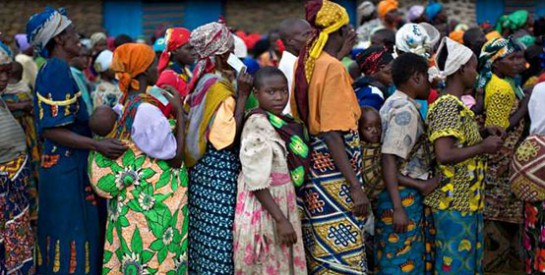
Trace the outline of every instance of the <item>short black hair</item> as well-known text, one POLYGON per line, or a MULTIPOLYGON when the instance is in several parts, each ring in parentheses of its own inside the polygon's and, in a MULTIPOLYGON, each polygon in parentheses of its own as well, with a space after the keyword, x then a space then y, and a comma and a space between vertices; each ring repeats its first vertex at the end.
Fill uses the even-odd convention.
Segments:
POLYGON ((394 84, 397 86, 399 86, 407 82, 414 74, 419 73, 427 73, 429 65, 427 60, 423 57, 413 53, 404 53, 394 60, 392 66, 392 72, 391 72, 394 84))
POLYGON ((467 46, 472 44, 472 42, 480 36, 484 34, 480 28, 476 27, 472 28, 471 28, 464 32, 463 38, 464 44, 465 45, 467 46))
POLYGON ((287 81, 287 79, 282 71, 275 67, 270 66, 266 66, 258 70, 254 77, 254 86, 256 89, 260 89, 264 79, 271 76, 280 76, 287 81))
POLYGON ((446 46, 444 46, 437 54, 437 66, 442 72, 445 68, 446 62, 448 55, 448 50, 446 46))
POLYGON ((116 48, 124 44, 128 43, 132 43, 134 42, 132 38, 130 36, 123 34, 119 35, 114 39, 114 47, 116 48))

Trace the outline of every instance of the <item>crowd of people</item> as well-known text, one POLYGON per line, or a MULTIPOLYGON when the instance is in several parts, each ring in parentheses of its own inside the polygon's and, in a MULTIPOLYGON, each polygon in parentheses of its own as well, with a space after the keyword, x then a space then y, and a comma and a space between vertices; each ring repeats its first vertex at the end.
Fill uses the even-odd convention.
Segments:
POLYGON ((448 17, 443 4, 431 1, 424 6, 412 6, 403 17, 396 0, 364 1, 358 8, 358 27, 351 26, 346 8, 327 0, 312 0, 305 3, 305 18, 287 18, 265 36, 232 29, 223 18, 191 30, 180 27, 164 29, 148 41, 121 35, 114 39, 101 32, 83 39, 64 10, 48 7, 29 18, 26 33, 16 34, 17 56, 0 41, 0 274, 473 274, 508 272, 545 275, 545 108, 545 20, 522 10, 502 16, 494 26, 486 22, 472 27, 448 17))

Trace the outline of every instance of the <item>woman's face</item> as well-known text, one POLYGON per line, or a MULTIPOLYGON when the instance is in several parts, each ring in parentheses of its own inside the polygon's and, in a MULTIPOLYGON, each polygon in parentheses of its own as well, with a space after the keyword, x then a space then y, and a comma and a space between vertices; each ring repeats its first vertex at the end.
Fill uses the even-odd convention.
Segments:
POLYGON ((11 71, 12 66, 11 62, 10 64, 0 65, 0 94, 2 94, 5 90, 8 84, 9 79, 9 75, 11 71))
POLYGON ((390 62, 390 63, 386 65, 382 65, 382 67, 376 75, 375 78, 385 86, 387 87, 391 85, 393 82, 392 76, 391 73, 391 66, 392 62, 390 62))
POLYGON ((223 54, 217 55, 216 56, 216 62, 217 62, 216 66, 220 68, 222 70, 232 71, 234 69, 227 63, 228 57, 229 59, 230 54, 234 54, 234 44, 233 44, 228 51, 223 54))
POLYGON ((471 59, 463 66, 463 73, 462 77, 464 84, 465 87, 469 89, 470 88, 474 86, 477 76, 477 67, 478 63, 477 59, 475 55, 472 55, 471 59))
POLYGON ((172 52, 173 56, 173 60, 177 62, 182 65, 190 65, 194 63, 197 57, 196 53, 193 46, 188 43, 185 44, 172 52))
POLYGON ((496 72, 504 76, 510 77, 514 77, 524 71, 524 67, 525 61, 522 51, 516 51, 494 62, 494 67, 496 72))
POLYGON ((145 73, 146 73, 147 77, 148 85, 151 86, 156 84, 158 78, 157 63, 157 58, 155 58, 152 64, 148 68, 145 73))
POLYGON ((57 40, 58 44, 59 45, 73 58, 79 56, 81 52, 81 44, 79 40, 79 35, 76 31, 73 25, 69 25, 66 29, 63 34, 59 35, 59 40, 57 40))

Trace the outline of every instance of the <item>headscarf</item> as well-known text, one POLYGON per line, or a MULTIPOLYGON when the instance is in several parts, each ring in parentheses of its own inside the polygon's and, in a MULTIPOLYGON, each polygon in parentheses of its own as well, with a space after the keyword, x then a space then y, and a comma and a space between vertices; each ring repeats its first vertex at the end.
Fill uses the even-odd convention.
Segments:
POLYGON ((432 22, 440 13, 443 9, 443 4, 431 1, 430 1, 426 7, 426 10, 425 10, 429 21, 432 22))
POLYGON ((242 59, 247 57, 248 53, 247 47, 243 40, 239 37, 237 35, 233 35, 234 41, 234 45, 235 47, 234 52, 237 57, 242 59))
POLYGON ((527 22, 529 16, 529 12, 525 10, 519 10, 507 15, 501 16, 496 25, 496 29, 499 33, 503 33, 503 29, 508 29, 512 31, 515 31, 525 26, 527 22))
POLYGON ((5 44, 0 41, 0 65, 5 65, 9 64, 13 62, 13 55, 11 49, 5 44))
POLYGON ((379 46, 372 46, 356 56, 356 61, 362 73, 366 76, 370 76, 378 72, 383 64, 384 65, 389 64, 393 59, 392 55, 389 53, 387 48, 379 46))
POLYGON ((408 52, 416 54, 425 57, 427 60, 430 56, 429 52, 430 52, 432 46, 430 38, 425 28, 418 24, 411 23, 407 23, 398 30, 396 34, 396 49, 402 52, 408 53, 408 52))
POLYGON ((380 1, 377 7, 378 14, 380 18, 384 19, 387 13, 391 12, 390 11, 398 9, 399 3, 398 5, 398 1, 394 0, 384 0, 380 1))
MULTIPOLYGON (((445 36, 441 42, 437 52, 441 52, 445 48, 447 49, 448 53, 444 67, 444 69, 439 73, 446 78, 459 70, 461 66, 465 65, 469 61, 473 55, 473 52, 467 47, 462 44, 455 41, 445 36)), ((435 61, 436 64, 438 64, 438 56, 437 54, 435 61)))
POLYGON ((482 48, 481 53, 479 57, 479 64, 482 69, 479 75, 478 84, 478 88, 484 88, 492 76, 492 66, 495 61, 504 57, 516 51, 520 50, 519 46, 510 36, 508 39, 500 38, 496 38, 492 40, 485 43, 482 48))
POLYGON ((321 54, 330 34, 333 33, 349 23, 349 17, 345 9, 341 6, 327 0, 316 0, 305 3, 306 19, 311 25, 315 33, 308 42, 303 51, 303 58, 299 58, 296 73, 296 91, 295 96, 297 103, 299 115, 306 124, 308 113, 308 86, 311 81, 316 60, 321 54))
POLYGON ((449 38, 461 44, 465 43, 464 42, 463 38, 464 32, 465 31, 459 30, 458 31, 454 31, 449 34, 449 38))
POLYGON ((119 87, 124 96, 119 102, 123 104, 130 88, 136 90, 140 90, 140 83, 134 78, 147 70, 153 62, 155 58, 155 54, 152 49, 152 48, 147 45, 138 43, 127 43, 117 47, 113 55, 113 59, 111 68, 115 71, 116 78, 119 82, 119 87))
POLYGON ((31 16, 26 29, 29 43, 35 47, 42 57, 48 58, 50 54, 46 48, 48 42, 65 30, 72 22, 66 15, 65 9, 61 8, 57 10, 48 6, 43 12, 35 14, 31 16))
POLYGON ((419 18, 424 14, 425 10, 425 9, 423 6, 419 5, 415 5, 410 8, 408 12, 407 19, 409 22, 413 22, 415 20, 419 18))
POLYGON ((153 45, 153 48, 154 52, 158 53, 162 53, 165 49, 165 39, 162 37, 157 39, 156 40, 153 45))
POLYGON ((27 35, 25 34, 16 34, 14 37, 15 40, 18 48, 20 52, 24 52, 30 48, 31 46, 28 41, 27 35))
POLYGON ((113 52, 112 52, 108 50, 103 50, 97 57, 94 63, 94 68, 97 73, 101 73, 106 71, 111 67, 113 56, 113 52))
POLYGON ((374 4, 370 1, 364 1, 359 5, 357 9, 358 19, 358 24, 360 23, 362 18, 364 17, 368 17, 373 14, 373 13, 376 9, 374 4))
POLYGON ((164 43, 165 47, 160 57, 158 65, 158 72, 160 73, 168 66, 171 57, 171 53, 177 49, 188 43, 191 33, 190 31, 184 28, 170 28, 166 30, 164 43))
POLYGON ((107 38, 106 34, 101 32, 97 32, 97 33, 92 34, 90 38, 90 45, 92 49, 97 43, 102 42, 107 43, 107 38))
POLYGON ((487 40, 487 41, 491 41, 497 38, 502 38, 501 34, 499 32, 494 30, 495 31, 492 31, 486 34, 485 36, 487 40))
MULTIPOLYGON (((156 86, 163 89, 167 85, 169 85, 176 89, 176 90, 180 95, 183 99, 188 94, 187 83, 181 78, 179 76, 174 70, 166 69, 160 74, 158 79, 155 85, 156 86)), ((170 103, 166 105, 158 104, 159 108, 163 113, 167 118, 172 111, 172 107, 170 103)))
POLYGON ((189 85, 189 91, 192 92, 200 78, 206 73, 209 73, 215 70, 215 64, 214 57, 228 52, 234 46, 234 38, 227 26, 216 22, 212 22, 199 27, 191 32, 190 38, 190 42, 198 55, 199 60, 194 70, 193 77, 189 85))

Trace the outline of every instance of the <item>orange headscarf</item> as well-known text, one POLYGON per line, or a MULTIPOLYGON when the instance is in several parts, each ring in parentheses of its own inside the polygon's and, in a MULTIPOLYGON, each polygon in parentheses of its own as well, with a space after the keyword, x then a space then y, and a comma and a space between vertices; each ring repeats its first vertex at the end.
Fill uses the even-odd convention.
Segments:
POLYGON ((388 12, 398 9, 399 3, 398 5, 398 1, 394 0, 381 0, 377 7, 378 14, 380 18, 384 18, 388 12))
POLYGON ((112 67, 111 67, 115 72, 116 78, 119 82, 119 89, 125 94, 127 94, 130 88, 136 90, 140 89, 139 81, 133 79, 147 70, 152 64, 155 58, 155 54, 152 48, 148 45, 136 43, 128 43, 122 45, 115 49, 113 56, 112 67))
POLYGON ((460 30, 455 30, 457 31, 454 31, 449 34, 449 38, 461 44, 464 44, 463 35, 464 35, 464 31, 460 30))

